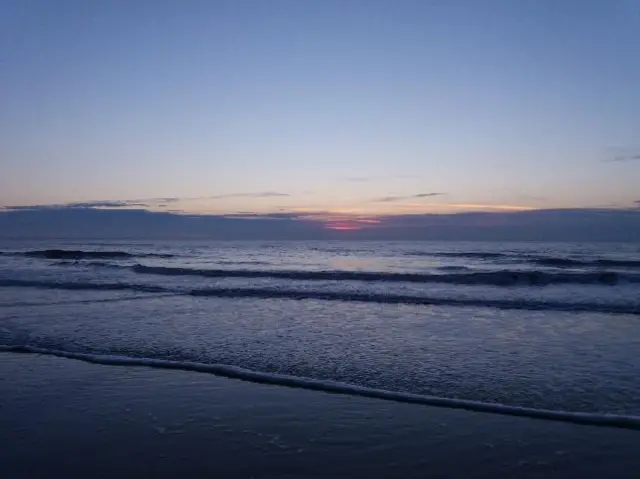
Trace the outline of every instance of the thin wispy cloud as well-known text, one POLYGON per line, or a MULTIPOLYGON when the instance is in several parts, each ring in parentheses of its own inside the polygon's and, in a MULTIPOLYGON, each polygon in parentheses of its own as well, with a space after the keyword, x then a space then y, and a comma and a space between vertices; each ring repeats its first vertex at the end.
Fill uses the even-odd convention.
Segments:
POLYGON ((115 208, 138 207, 148 207, 149 205, 145 203, 134 201, 96 201, 92 202, 82 202, 68 203, 63 206, 71 208, 115 208))
POLYGON ((176 203, 183 202, 229 198, 259 198, 286 197, 291 196, 286 193, 274 192, 266 191, 268 192, 244 193, 239 193, 201 197, 166 197, 126 200, 101 200, 81 202, 56 203, 52 204, 20 205, 12 205, 0 206, 0 209, 13 211, 26 210, 61 209, 123 209, 140 208, 144 209, 155 208, 165 208, 176 203))
POLYGON ((530 211, 538 209, 536 208, 527 206, 511 205, 487 204, 447 204, 446 206, 459 209, 466 210, 473 210, 506 211, 512 211, 516 212, 521 211, 530 211))
POLYGON ((371 200, 374 202, 381 202, 385 203, 389 202, 404 201, 412 199, 426 198, 430 197, 434 197, 446 195, 446 193, 438 192, 430 192, 428 193, 421 193, 412 195, 400 196, 389 196, 378 198, 371 200))
POLYGON ((411 196, 414 198, 421 198, 428 197, 441 196, 447 194, 445 193, 441 193, 435 192, 437 193, 422 193, 411 196))
POLYGON ((244 193, 235 193, 219 195, 216 195, 204 198, 202 199, 215 199, 238 198, 260 198, 283 197, 287 197, 291 195, 287 193, 277 192, 266 191, 268 192, 244 193))
POLYGON ((640 161, 640 153, 633 153, 635 154, 618 155, 614 157, 606 159, 603 161, 608 163, 613 162, 623 162, 640 161))
POLYGON ((141 200, 129 201, 103 201, 77 202, 54 204, 24 205, 12 205, 4 206, 3 209, 16 211, 23 210, 60 209, 92 209, 107 208, 111 209, 136 207, 147 208, 151 205, 147 203, 140 203, 141 200))

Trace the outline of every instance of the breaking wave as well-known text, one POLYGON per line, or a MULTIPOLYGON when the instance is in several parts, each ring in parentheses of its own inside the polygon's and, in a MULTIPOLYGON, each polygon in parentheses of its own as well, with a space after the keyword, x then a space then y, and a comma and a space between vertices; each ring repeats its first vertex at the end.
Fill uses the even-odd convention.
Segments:
POLYGON ((159 286, 141 284, 119 283, 102 283, 78 282, 36 280, 0 279, 0 287, 24 287, 44 289, 79 290, 126 291, 153 292, 169 292, 169 289, 159 286))
POLYGON ((197 269, 173 267, 137 265, 132 267, 133 271, 140 274, 147 274, 171 276, 196 276, 212 278, 273 278, 297 280, 314 280, 398 282, 425 283, 440 283, 464 285, 517 286, 541 286, 553 284, 588 284, 613 285, 623 282, 640 283, 640 275, 611 272, 578 272, 514 271, 507 270, 453 274, 403 273, 391 273, 337 270, 333 271, 273 270, 233 269, 197 269))
POLYGON ((6 255, 23 256, 33 258, 47 259, 66 260, 99 259, 127 259, 139 257, 151 257, 168 258, 174 256, 169 254, 149 253, 143 253, 137 254, 120 251, 105 250, 101 251, 82 250, 45 249, 47 250, 36 250, 20 252, 2 252, 1 255, 6 255))
POLYGON ((626 303, 573 302, 521 299, 454 298, 447 298, 420 296, 332 291, 321 291, 273 288, 227 288, 175 289, 159 286, 130 283, 110 283, 68 282, 0 279, 0 287, 27 287, 49 289, 75 290, 126 291, 150 293, 169 293, 199 297, 222 298, 280 299, 291 300, 314 300, 392 304, 403 304, 421 306, 438 306, 483 307, 512 310, 583 312, 598 312, 602 313, 640 315, 640 304, 626 303))
POLYGON ((51 263, 52 266, 77 266, 99 268, 106 268, 121 269, 123 265, 116 262, 96 261, 69 260, 68 260, 62 260, 51 263))
POLYGON ((632 259, 612 259, 608 258, 588 259, 583 259, 525 254, 493 252, 418 252, 405 253, 409 256, 425 256, 476 259, 497 259, 501 258, 520 263, 521 262, 543 266, 556 267, 591 267, 595 268, 610 267, 633 268, 640 268, 640 260, 632 259))
POLYGON ((611 267, 634 268, 640 267, 640 260, 626 260, 606 259, 586 260, 558 257, 541 257, 529 259, 529 262, 543 266, 560 267, 611 267))
POLYGON ((446 257, 460 258, 481 259, 490 259, 501 258, 513 256, 507 253, 493 252, 430 252, 415 251, 406 253, 407 256, 423 256, 446 257))

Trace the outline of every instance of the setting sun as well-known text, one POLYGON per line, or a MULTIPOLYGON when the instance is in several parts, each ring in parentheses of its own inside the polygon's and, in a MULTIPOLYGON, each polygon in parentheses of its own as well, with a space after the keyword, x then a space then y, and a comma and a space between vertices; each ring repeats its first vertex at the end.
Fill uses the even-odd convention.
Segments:
POLYGON ((326 223, 325 226, 326 229, 334 230, 349 231, 359 230, 362 229, 362 226, 355 222, 342 222, 338 223, 326 223))

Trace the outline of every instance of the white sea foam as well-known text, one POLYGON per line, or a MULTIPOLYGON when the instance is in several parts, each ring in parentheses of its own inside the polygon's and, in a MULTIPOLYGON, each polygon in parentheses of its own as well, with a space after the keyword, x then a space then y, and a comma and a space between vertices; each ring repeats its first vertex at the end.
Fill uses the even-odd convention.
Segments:
POLYGON ((0 352, 5 352, 39 354, 79 360, 102 365, 137 366, 198 372, 254 382, 342 394, 432 406, 462 409, 474 411, 558 421, 597 426, 605 426, 640 430, 640 416, 606 414, 549 410, 512 406, 468 400, 423 395, 364 387, 340 382, 320 380, 251 370, 236 366, 220 364, 209 364, 190 362, 182 362, 162 359, 129 357, 47 349, 25 345, 0 345, 0 352))

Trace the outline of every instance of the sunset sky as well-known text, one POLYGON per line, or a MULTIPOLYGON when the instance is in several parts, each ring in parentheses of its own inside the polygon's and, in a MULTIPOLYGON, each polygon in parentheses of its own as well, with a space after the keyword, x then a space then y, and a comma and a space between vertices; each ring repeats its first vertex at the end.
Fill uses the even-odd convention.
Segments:
POLYGON ((397 0, 187 0, 7 0, 0 2, 0 207, 111 201, 112 206, 198 213, 327 213, 369 216, 380 215, 570 208, 632 208, 640 198, 640 0, 397 0))

